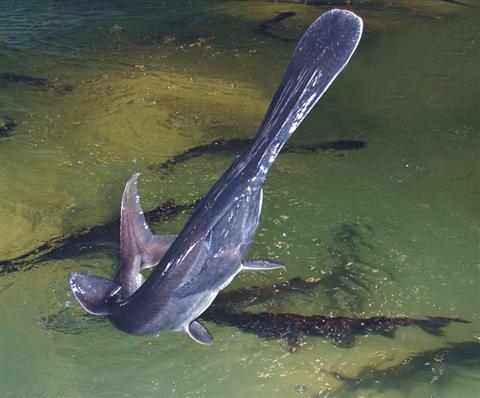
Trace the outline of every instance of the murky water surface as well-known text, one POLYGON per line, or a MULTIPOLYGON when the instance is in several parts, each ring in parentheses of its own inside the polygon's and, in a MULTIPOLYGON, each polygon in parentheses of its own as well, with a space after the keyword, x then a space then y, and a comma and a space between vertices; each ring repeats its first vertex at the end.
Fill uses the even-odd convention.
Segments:
MULTIPOLYGON (((228 290, 277 283, 296 277, 321 281, 315 289, 273 299, 241 310, 359 317, 382 316, 422 318, 436 316, 466 319, 469 324, 451 323, 439 337, 413 326, 398 329, 394 338, 371 334, 357 337, 352 347, 340 347, 321 337, 305 337, 295 351, 282 339, 265 340, 232 327, 206 323, 216 342, 210 348, 195 344, 184 334, 165 333, 157 337, 133 337, 115 330, 107 321, 85 315, 67 290, 66 275, 75 270, 113 277, 118 262, 117 229, 103 229, 96 235, 77 235, 118 218, 123 184, 134 171, 142 172, 139 188, 146 211, 173 199, 177 205, 195 203, 221 174, 236 154, 235 145, 171 163, 167 170, 161 164, 190 149, 216 141, 252 138, 279 82, 297 40, 310 22, 332 6, 260 1, 3 1, 0 7, 0 130, 4 133, 0 141, 0 334, 0 395, 7 397, 95 396, 196 397, 473 397, 479 395, 479 230, 478 9, 475 1, 355 1, 322 2, 351 8, 365 19, 365 35, 353 60, 290 141, 292 148, 344 139, 365 141, 366 148, 348 151, 287 152, 280 156, 267 180, 261 223, 250 257, 271 259, 287 265, 286 271, 246 274, 236 278, 228 290), (283 12, 297 13, 262 32, 261 24, 283 12), (14 78, 10 75, 28 76, 47 80, 14 78)), ((157 234, 177 233, 191 212, 188 208, 152 224, 157 234)))

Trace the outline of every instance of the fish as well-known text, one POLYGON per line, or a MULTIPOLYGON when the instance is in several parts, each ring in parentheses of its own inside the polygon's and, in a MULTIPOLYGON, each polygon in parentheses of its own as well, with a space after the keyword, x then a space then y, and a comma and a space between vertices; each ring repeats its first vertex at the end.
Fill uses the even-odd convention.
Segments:
POLYGON ((456 5, 467 8, 471 8, 471 6, 470 5, 459 1, 453 0, 440 0, 443 2, 451 4, 456 5))
POLYGON ((61 84, 56 81, 50 81, 44 78, 26 75, 17 74, 13 73, 4 72, 0 74, 0 83, 18 83, 30 86, 48 90, 56 91, 61 93, 65 93, 73 91, 73 86, 68 84, 61 84))
MULTIPOLYGON (((149 170, 157 172, 166 171, 171 171, 175 166, 193 158, 199 157, 204 154, 231 153, 236 153, 247 148, 251 141, 250 139, 235 138, 227 140, 223 139, 216 140, 210 143, 197 146, 186 150, 159 164, 152 164, 148 166, 149 170)), ((282 149, 281 153, 315 153, 325 151, 333 151, 338 152, 364 149, 367 145, 366 141, 347 139, 335 140, 306 145, 295 145, 287 146, 282 149)))
POLYGON ((317 314, 311 315, 305 315, 293 313, 237 311, 238 306, 252 306, 292 294, 306 294, 311 290, 323 285, 325 281, 319 278, 305 280, 299 277, 295 277, 284 282, 267 285, 236 289, 220 293, 217 300, 201 315, 201 319, 222 326, 230 326, 265 339, 285 339, 291 351, 295 351, 301 344, 304 336, 315 336, 324 338, 339 347, 350 348, 355 345, 356 336, 375 334, 390 338, 395 338, 395 332, 398 328, 411 326, 418 327, 427 333, 434 336, 442 336, 444 327, 453 322, 460 323, 469 323, 469 321, 459 318, 436 316, 428 316, 423 319, 419 319, 408 317, 398 317, 376 316, 367 318, 326 316, 317 314))
POLYGON ((145 220, 136 186, 139 173, 134 174, 127 182, 122 200, 120 237, 121 243, 121 268, 116 282, 90 274, 75 272, 69 274, 68 281, 72 293, 83 308, 91 314, 105 316, 119 329, 133 335, 157 335, 164 331, 185 332, 199 344, 211 345, 213 338, 197 319, 207 310, 220 291, 230 284, 234 277, 241 272, 275 270, 284 266, 266 261, 244 261, 255 237, 262 205, 263 187, 267 174, 283 146, 349 61, 358 45, 363 31, 363 20, 352 12, 344 10, 331 10, 320 16, 306 31, 295 49, 282 83, 274 97, 256 136, 244 153, 238 157, 208 192, 176 238, 167 246, 169 238, 163 239, 152 234, 145 220), (145 282, 137 275, 144 266, 149 267, 160 254, 161 258, 145 282))
POLYGON ((282 41, 288 41, 290 39, 282 38, 273 33, 272 28, 278 24, 282 21, 288 18, 295 16, 297 14, 294 12, 283 12, 272 18, 261 23, 256 30, 256 32, 265 36, 275 39, 279 39, 282 41))
POLYGON ((301 293, 305 294, 310 290, 322 284, 322 280, 319 278, 313 278, 306 280, 299 277, 295 277, 286 281, 270 285, 260 286, 254 286, 221 292, 210 308, 225 308, 230 307, 234 304, 240 304, 244 306, 256 305, 291 293, 301 293))
POLYGON ((265 339, 286 339, 291 350, 295 350, 301 343, 302 336, 320 336, 340 347, 349 348, 354 346, 356 336, 361 335, 375 334, 390 338, 394 337, 396 328, 412 326, 420 327, 425 332, 435 336, 443 335, 442 329, 452 322, 469 323, 464 319, 435 316, 422 319, 418 319, 406 317, 392 317, 378 316, 367 318, 335 317, 328 317, 321 315, 302 315, 293 313, 247 312, 238 312, 230 311, 222 307, 210 307, 202 316, 202 319, 224 326, 231 326, 265 339))

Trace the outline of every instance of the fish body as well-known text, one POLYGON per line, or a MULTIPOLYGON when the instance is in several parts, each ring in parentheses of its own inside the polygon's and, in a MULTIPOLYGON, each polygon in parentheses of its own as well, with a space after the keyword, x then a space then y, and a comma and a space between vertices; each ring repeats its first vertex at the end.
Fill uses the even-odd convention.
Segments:
POLYGON ((298 44, 281 85, 274 97, 256 136, 244 153, 236 159, 227 171, 214 185, 201 202, 177 237, 156 237, 150 231, 145 221, 136 190, 137 175, 132 176, 125 189, 122 202, 121 241, 121 267, 116 283, 91 275, 74 273, 69 276, 70 287, 82 306, 91 313, 107 316, 119 329, 132 334, 155 334, 165 330, 185 331, 198 343, 210 344, 212 339, 208 333, 196 319, 209 307, 219 292, 228 285, 239 272, 276 269, 282 266, 263 261, 244 262, 254 239, 262 206, 263 186, 267 174, 283 146, 351 58, 359 42, 363 27, 362 20, 350 11, 331 10, 318 18, 307 30, 298 44), (158 264, 144 283, 139 273, 142 269, 158 264))

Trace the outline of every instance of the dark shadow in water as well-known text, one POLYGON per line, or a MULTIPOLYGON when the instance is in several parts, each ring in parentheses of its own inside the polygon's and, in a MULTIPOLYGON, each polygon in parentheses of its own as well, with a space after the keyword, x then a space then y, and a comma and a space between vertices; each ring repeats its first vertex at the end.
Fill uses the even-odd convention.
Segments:
MULTIPOLYGON (((237 154, 242 152, 247 148, 251 141, 250 139, 239 139, 221 140, 216 140, 211 143, 194 147, 183 152, 160 164, 150 165, 148 168, 153 171, 171 171, 175 166, 188 160, 206 154, 213 154, 226 153, 237 154)), ((363 149, 367 146, 367 142, 356 140, 337 140, 309 145, 287 145, 282 151, 282 153, 314 153, 328 151, 342 152, 347 151, 363 149)))
POLYGON ((399 390, 406 396, 415 396, 414 388, 427 381, 432 384, 437 383, 448 383, 450 379, 458 379, 466 376, 461 373, 461 368, 468 367, 476 368, 477 382, 480 365, 480 342, 460 342, 438 349, 414 354, 399 365, 385 370, 380 370, 373 368, 364 369, 359 376, 351 379, 335 375, 344 382, 344 387, 338 392, 340 396, 350 396, 349 392, 357 391, 363 387, 372 392, 368 395, 383 395, 388 396, 388 391, 399 390))
POLYGON ((10 73, 0 73, 0 84, 21 84, 41 89, 54 91, 60 93, 67 93, 73 91, 73 86, 66 84, 62 84, 56 81, 50 81, 44 78, 18 74, 10 73))
MULTIPOLYGON (((57 237, 50 240, 33 250, 25 254, 15 258, 0 261, 0 275, 17 271, 30 269, 37 263, 53 259, 70 258, 84 254, 89 251, 101 249, 108 250, 113 249, 114 256, 118 255, 119 245, 120 220, 118 218, 104 224, 96 225, 91 228, 68 235, 57 237)), ((169 200, 158 207, 144 214, 148 222, 152 223, 166 220, 176 216, 186 210, 192 209, 196 206, 197 202, 178 205, 173 200, 169 200)))
POLYGON ((13 135, 13 131, 16 126, 16 123, 12 118, 4 116, 0 118, 0 138, 2 138, 9 137, 13 135))

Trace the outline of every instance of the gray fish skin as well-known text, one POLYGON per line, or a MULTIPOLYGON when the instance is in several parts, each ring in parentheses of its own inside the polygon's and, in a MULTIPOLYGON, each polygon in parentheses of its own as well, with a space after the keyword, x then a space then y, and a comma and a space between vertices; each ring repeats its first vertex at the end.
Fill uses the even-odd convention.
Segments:
MULTIPOLYGON (((227 286, 242 269, 242 264, 254 239, 262 205, 262 188, 267 174, 282 147, 351 58, 359 42, 363 27, 362 20, 353 13, 342 10, 332 10, 319 17, 307 30, 297 46, 282 83, 273 99, 257 135, 247 150, 235 160, 228 170, 214 185, 202 201, 174 242, 164 254, 156 268, 144 283, 130 297, 118 299, 116 293, 125 287, 112 285, 112 290, 90 312, 108 316, 112 323, 120 329, 131 334, 154 334, 166 330, 187 332, 195 341, 205 344, 211 343, 211 338, 203 327, 195 321, 210 305, 220 291, 227 286)), ((86 310, 93 303, 88 296, 88 289, 95 289, 94 278, 89 277, 87 286, 81 286, 81 274, 70 274, 70 288, 86 310)), ((106 283, 101 282, 101 287, 107 292, 106 283)), ((138 273, 137 266, 130 274, 138 273)), ((276 267, 266 266, 270 270, 276 267)), ((96 298, 102 295, 96 292, 96 298)))

